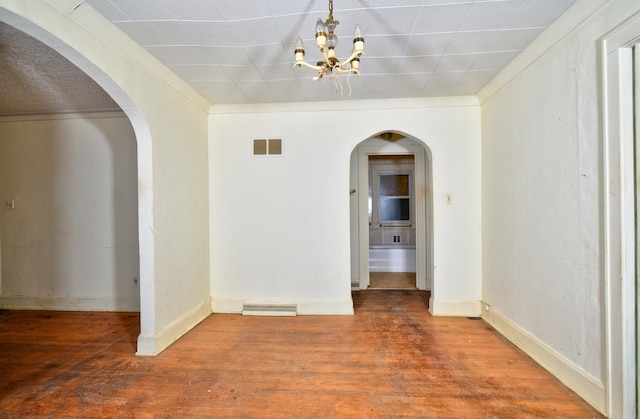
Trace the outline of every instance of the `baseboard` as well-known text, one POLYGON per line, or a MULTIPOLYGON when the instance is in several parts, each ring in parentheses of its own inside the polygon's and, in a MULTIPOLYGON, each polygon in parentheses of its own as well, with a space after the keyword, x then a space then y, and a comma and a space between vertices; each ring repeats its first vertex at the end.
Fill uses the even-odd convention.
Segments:
POLYGON ((96 297, 84 296, 80 297, 70 296, 0 296, 0 309, 19 310, 47 310, 70 311, 103 311, 126 312, 136 312, 140 311, 140 302, 139 298, 124 298, 96 297))
POLYGON ((211 303, 211 309, 213 313, 237 314, 242 313, 244 304, 293 304, 297 305, 297 315, 354 315, 353 304, 351 299, 343 301, 291 301, 281 302, 250 301, 238 299, 228 299, 212 298, 211 303))
POLYGON ((606 412, 606 396, 604 383, 594 377, 534 336, 491 307, 483 303, 482 318, 500 333, 508 339, 529 356, 592 406, 601 412, 606 412))
POLYGON ((471 317, 478 317, 481 313, 481 301, 477 300, 457 301, 447 301, 435 300, 432 295, 429 301, 429 312, 434 316, 448 316, 471 317))
POLYGON ((136 355, 147 356, 153 356, 157 355, 167 348, 211 314, 211 302, 209 298, 202 302, 202 303, 159 331, 152 335, 147 334, 145 335, 141 334, 138 338, 138 342, 136 355))

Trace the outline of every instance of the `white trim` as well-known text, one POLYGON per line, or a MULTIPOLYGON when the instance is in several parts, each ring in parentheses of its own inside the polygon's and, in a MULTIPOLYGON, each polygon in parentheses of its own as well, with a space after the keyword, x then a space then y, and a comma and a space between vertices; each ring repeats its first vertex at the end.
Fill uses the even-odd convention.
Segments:
POLYGON ((447 316, 470 317, 478 317, 481 313, 481 300, 468 300, 446 301, 434 299, 433 294, 429 301, 429 312, 434 316, 447 316))
POLYGON ((147 356, 153 356, 157 355, 192 329, 211 314, 211 299, 207 299, 199 305, 154 334, 140 334, 138 338, 138 345, 136 355, 147 356))
POLYGON ((264 104, 212 105, 209 110, 209 115, 218 114, 274 113, 334 111, 347 110, 351 111, 362 110, 378 110, 383 108, 387 110, 398 109, 465 107, 477 107, 480 101, 474 96, 458 96, 456 97, 444 97, 392 99, 378 100, 351 100, 347 101, 275 103, 264 104))
POLYGON ((588 373, 536 337, 513 322, 509 318, 483 303, 482 318, 495 329, 528 355, 535 361, 566 385, 574 391, 588 403, 601 412, 606 412, 606 396, 604 383, 588 373))
POLYGON ((640 38, 640 12, 609 33, 602 39, 603 111, 604 233, 604 266, 606 374, 606 413, 611 417, 627 419, 636 417, 636 383, 635 310, 633 299, 636 279, 635 266, 636 253, 633 235, 636 229, 634 215, 635 210, 632 167, 634 155, 633 122, 633 105, 630 96, 632 89, 631 64, 631 48, 640 38))
POLYGON ((12 296, 2 295, 0 298, 0 309, 21 310, 49 310, 72 311, 107 311, 130 312, 138 312, 140 308, 138 297, 122 298, 83 296, 12 296))

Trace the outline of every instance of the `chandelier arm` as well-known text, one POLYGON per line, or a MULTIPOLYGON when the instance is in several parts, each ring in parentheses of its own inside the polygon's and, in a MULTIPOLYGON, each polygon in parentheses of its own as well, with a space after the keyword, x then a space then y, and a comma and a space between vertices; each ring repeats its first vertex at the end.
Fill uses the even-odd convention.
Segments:
POLYGON ((317 71, 319 71, 323 68, 320 66, 310 64, 305 61, 297 61, 294 65, 294 67, 298 67, 303 66, 313 69, 317 71))
POLYGON ((340 63, 340 67, 341 67, 349 63, 355 59, 355 58, 359 58, 361 55, 365 55, 364 52, 365 51, 354 51, 351 55, 350 57, 349 57, 345 60, 341 62, 340 63))
POLYGON ((347 69, 337 68, 337 71, 339 74, 348 73, 350 74, 353 73, 357 75, 361 75, 360 74, 358 69, 347 69))

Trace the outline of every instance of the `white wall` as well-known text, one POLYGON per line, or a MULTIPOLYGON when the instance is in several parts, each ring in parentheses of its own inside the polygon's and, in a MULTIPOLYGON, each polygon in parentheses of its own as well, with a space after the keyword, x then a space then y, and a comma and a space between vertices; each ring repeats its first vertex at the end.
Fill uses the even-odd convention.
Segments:
POLYGON ((1 246, 3 251, 0 308, 51 308, 105 310, 139 310, 139 269, 137 219, 137 173, 135 136, 128 119, 121 113, 77 115, 47 115, 0 118, 0 192, 3 202, 14 200, 15 209, 3 209, 0 215, 1 246))
POLYGON ((479 314, 481 297, 480 160, 480 111, 474 98, 443 99, 372 102, 347 101, 335 103, 214 107, 210 119, 210 141, 211 289, 214 311, 240 311, 243 302, 296 303, 302 313, 351 313, 351 295, 349 203, 351 154, 356 145, 375 134, 391 130, 405 133, 424 142, 432 151, 434 192, 434 305, 436 314, 479 314), (284 156, 270 158, 252 157, 252 138, 283 138, 284 156), (447 191, 454 195, 454 204, 447 205, 444 198, 447 191))
POLYGON ((483 299, 488 305, 487 318, 599 410, 605 411, 605 323, 602 237, 603 231, 603 195, 601 125, 601 76, 598 40, 640 8, 637 2, 584 0, 578 2, 480 94, 482 105, 483 299))

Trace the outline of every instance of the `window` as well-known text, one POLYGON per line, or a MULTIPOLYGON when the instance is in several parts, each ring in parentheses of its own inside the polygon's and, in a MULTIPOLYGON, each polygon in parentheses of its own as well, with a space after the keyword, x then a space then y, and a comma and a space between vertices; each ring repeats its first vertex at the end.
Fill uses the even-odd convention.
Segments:
POLYGON ((410 177, 409 173, 401 174, 389 173, 391 174, 379 173, 379 201, 380 211, 379 218, 381 222, 398 221, 411 221, 411 208, 410 177))

